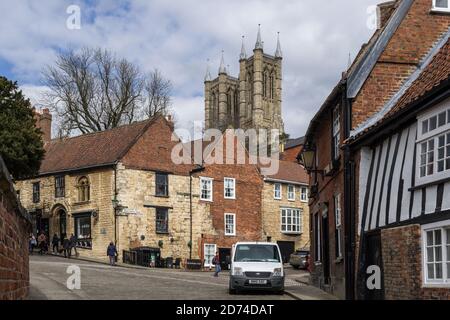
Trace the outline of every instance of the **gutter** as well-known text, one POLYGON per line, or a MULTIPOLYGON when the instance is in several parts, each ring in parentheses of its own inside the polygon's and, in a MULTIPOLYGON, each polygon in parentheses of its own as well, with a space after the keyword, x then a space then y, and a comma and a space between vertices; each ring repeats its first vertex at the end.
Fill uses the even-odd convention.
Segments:
POLYGON ((264 177, 263 180, 269 182, 281 183, 288 184, 304 186, 309 186, 309 183, 300 182, 296 182, 287 180, 277 179, 264 177))

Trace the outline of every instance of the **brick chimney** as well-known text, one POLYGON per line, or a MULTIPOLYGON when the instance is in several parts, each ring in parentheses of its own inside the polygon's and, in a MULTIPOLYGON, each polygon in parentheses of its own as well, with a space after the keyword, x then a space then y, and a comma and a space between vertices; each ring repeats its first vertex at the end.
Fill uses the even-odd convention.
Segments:
POLYGON ((397 5, 397 1, 393 0, 395 1, 391 1, 378 4, 378 8, 377 12, 378 16, 378 27, 379 29, 384 27, 389 20, 391 16, 395 10, 397 5))
POLYGON ((44 108, 41 112, 35 110, 36 126, 43 132, 43 136, 42 136, 44 143, 45 144, 51 140, 52 117, 52 116, 48 108, 44 108))

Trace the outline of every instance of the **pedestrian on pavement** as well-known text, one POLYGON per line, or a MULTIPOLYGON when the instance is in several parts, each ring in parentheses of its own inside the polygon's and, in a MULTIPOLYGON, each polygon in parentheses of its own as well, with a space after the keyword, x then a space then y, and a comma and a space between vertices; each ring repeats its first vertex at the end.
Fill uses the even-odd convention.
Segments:
POLYGON ((109 258, 110 264, 111 266, 115 266, 117 251, 116 247, 113 242, 110 242, 110 243, 107 249, 107 255, 109 258))
POLYGON ((71 257, 71 246, 70 241, 64 233, 63 245, 64 255, 64 257, 70 259, 71 257))
POLYGON ((213 259, 212 262, 212 264, 215 266, 215 270, 214 277, 218 277, 218 276, 221 271, 220 261, 219 254, 217 251, 216 254, 213 259))
POLYGON ((70 242, 70 250, 72 255, 72 249, 74 250, 75 254, 75 256, 78 256, 76 245, 77 243, 77 239, 74 235, 72 232, 70 239, 69 238, 70 242))
POLYGON ((44 233, 41 233, 38 238, 38 242, 39 252, 40 255, 44 254, 47 250, 46 251, 47 245, 47 239, 44 233))
POLYGON ((58 245, 60 240, 56 233, 55 233, 52 239, 52 252, 57 254, 58 252, 58 245))
POLYGON ((29 254, 33 255, 34 248, 36 247, 37 243, 37 241, 34 235, 35 234, 30 234, 29 243, 29 254))

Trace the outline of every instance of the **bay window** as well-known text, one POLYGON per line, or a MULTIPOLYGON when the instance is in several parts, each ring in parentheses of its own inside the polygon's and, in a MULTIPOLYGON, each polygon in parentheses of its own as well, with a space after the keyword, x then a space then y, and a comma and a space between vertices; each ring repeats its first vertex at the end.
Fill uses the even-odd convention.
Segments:
POLYGON ((300 209, 288 208, 282 208, 281 211, 281 232, 283 233, 294 234, 299 234, 302 232, 301 217, 301 211, 300 209))

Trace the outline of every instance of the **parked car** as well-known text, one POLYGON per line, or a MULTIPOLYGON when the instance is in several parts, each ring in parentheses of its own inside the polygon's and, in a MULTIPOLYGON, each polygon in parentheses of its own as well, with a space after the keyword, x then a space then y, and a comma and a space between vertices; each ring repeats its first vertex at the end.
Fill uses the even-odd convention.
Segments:
POLYGON ((296 269, 308 269, 309 257, 310 252, 307 250, 297 250, 292 254, 290 256, 289 264, 295 268, 296 269))
POLYGON ((285 277, 280 249, 277 244, 271 243, 243 242, 234 244, 232 248, 231 265, 229 288, 230 295, 239 290, 256 290, 275 291, 281 294, 284 290, 284 283, 285 277))

